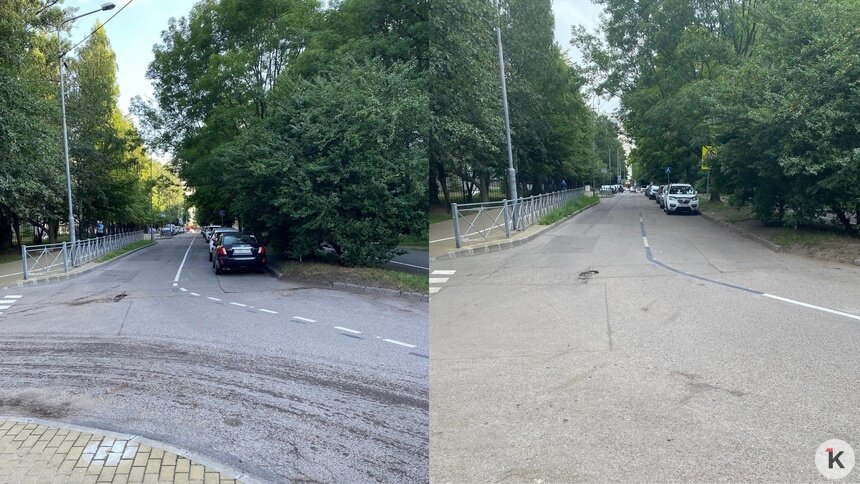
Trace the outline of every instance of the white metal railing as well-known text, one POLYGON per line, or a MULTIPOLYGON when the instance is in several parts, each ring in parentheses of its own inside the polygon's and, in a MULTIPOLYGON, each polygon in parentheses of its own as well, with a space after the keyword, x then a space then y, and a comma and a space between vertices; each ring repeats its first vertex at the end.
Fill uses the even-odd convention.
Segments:
POLYGON ((541 217, 573 200, 581 197, 584 193, 584 188, 578 188, 517 199, 493 202, 462 204, 452 203, 452 212, 456 247, 460 248, 463 241, 479 239, 486 239, 493 233, 504 232, 505 238, 509 238, 513 230, 522 230, 538 222, 541 217))
POLYGON ((46 275, 52 272, 68 272, 70 267, 76 267, 93 261, 111 252, 143 239, 148 235, 142 231, 135 231, 75 241, 74 245, 69 242, 35 245, 21 245, 22 252, 23 274, 25 280, 33 276, 46 275))

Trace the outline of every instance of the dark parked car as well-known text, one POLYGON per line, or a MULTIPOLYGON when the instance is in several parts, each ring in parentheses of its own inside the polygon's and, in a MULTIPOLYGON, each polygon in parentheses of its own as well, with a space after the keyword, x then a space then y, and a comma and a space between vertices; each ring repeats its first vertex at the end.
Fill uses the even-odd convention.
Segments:
POLYGON ((267 261, 265 247, 259 244, 256 238, 252 234, 234 233, 224 233, 220 238, 214 254, 213 265, 216 274, 221 274, 226 269, 253 269, 261 273, 265 272, 267 261))

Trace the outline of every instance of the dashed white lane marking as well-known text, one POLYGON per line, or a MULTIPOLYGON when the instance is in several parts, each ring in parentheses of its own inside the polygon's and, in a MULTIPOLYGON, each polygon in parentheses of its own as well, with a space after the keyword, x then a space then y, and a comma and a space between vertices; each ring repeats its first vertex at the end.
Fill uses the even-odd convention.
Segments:
POLYGON ((230 302, 231 305, 234 305, 242 307, 247 307, 247 305, 240 303, 234 302, 230 302))
MULTIPOLYGON (((429 291, 430 294, 434 294, 438 293, 441 289, 441 287, 435 287, 431 285, 435 284, 443 284, 449 281, 450 277, 429 277, 429 282, 430 286, 429 291)), ((446 276, 451 276, 455 274, 456 270, 444 270, 438 269, 432 271, 431 275, 446 276)))
POLYGON ((194 296, 200 296, 200 294, 194 292, 190 292, 191 295, 194 296))
POLYGON ((22 296, 20 295, 6 295, 5 298, 18 299, 22 298, 22 296))
POLYGON ((207 299, 215 301, 221 301, 223 300, 218 298, 212 297, 207 297, 207 299))
POLYGON ((187 292, 187 289, 183 288, 181 288, 179 289, 183 292, 187 292))
POLYGON ((432 284, 441 284, 446 283, 449 279, 450 278, 444 277, 438 278, 430 277, 429 279, 429 283, 432 284))
POLYGON ((383 341, 394 344, 410 348, 417 348, 415 347, 417 346, 406 343, 395 340, 389 339, 383 339, 383 341))
POLYGON ((438 293, 441 288, 439 287, 430 287, 429 290, 430 294, 433 294, 438 293))
POLYGON ((8 305, 0 305, 0 310, 5 310, 10 308, 10 306, 8 305))
POLYGON ((5 300, 0 300, 0 304, 11 304, 17 302, 17 300, 15 299, 7 299, 5 300))
POLYGON ((452 275, 457 271, 453 270, 434 270, 433 272, 432 270, 432 275, 452 275))
POLYGON ((177 271, 173 282, 175 283, 178 282, 180 275, 188 254, 189 253, 195 239, 192 238, 191 242, 189 244, 188 249, 187 249, 180 265, 177 271))
POLYGON ((317 321, 310 319, 305 318, 297 316, 295 316, 291 319, 295 320, 307 322, 312 323, 316 323, 317 321))
POLYGON ((860 320, 860 316, 855 315, 835 310, 814 305, 766 293, 761 295, 762 296, 805 307, 846 317, 851 318, 856 320, 860 320))
POLYGON ((649 248, 650 248, 650 246, 649 244, 646 236, 642 236, 644 247, 649 248))
POLYGON ((260 308, 259 310, 263 312, 269 313, 272 314, 278 314, 278 312, 265 309, 260 308))
POLYGON ((334 328, 343 331, 348 332, 354 334, 361 334, 361 331, 354 330, 352 329, 339 326, 335 326, 334 328))

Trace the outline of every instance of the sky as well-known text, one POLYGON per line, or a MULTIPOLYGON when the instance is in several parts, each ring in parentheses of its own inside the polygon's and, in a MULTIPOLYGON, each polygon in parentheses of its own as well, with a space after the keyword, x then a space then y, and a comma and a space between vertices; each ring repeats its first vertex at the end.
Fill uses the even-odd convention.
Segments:
MULTIPOLYGON (((152 47, 161 41, 161 32, 166 29, 170 18, 186 16, 197 0, 132 0, 124 10, 116 15, 104 28, 116 56, 118 66, 117 79, 120 91, 119 107, 127 114, 130 99, 137 95, 147 98, 153 95, 152 87, 145 75, 148 65, 153 60, 152 47)), ((553 0, 553 9, 555 16, 555 37, 561 47, 566 50, 572 59, 576 60, 580 57, 570 45, 570 31, 572 25, 583 25, 590 31, 595 31, 603 8, 588 0, 553 0)), ((74 44, 87 36, 97 19, 104 23, 130 0, 112 0, 117 5, 113 10, 101 12, 77 20, 72 27, 70 39, 74 44)), ((64 7, 78 7, 78 15, 97 9, 107 0, 65 0, 64 7)), ((618 106, 617 99, 608 100, 593 100, 593 107, 602 112, 610 112, 618 106)))

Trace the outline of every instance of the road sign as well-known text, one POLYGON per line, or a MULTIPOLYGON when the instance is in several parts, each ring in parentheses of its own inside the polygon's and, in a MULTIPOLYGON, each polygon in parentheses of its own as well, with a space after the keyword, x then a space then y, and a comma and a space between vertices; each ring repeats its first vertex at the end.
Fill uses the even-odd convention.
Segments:
POLYGON ((717 155, 717 151, 715 147, 710 145, 706 145, 702 147, 702 155, 701 170, 710 170, 710 165, 712 161, 716 159, 717 155))
POLYGON ((665 173, 668 175, 671 174, 672 171, 671 166, 667 166, 665 169, 665 173))
POLYGON ((226 213, 224 209, 222 209, 218 211, 219 215, 219 216, 223 218, 224 217, 226 213))
POLYGON ((602 169, 601 167, 601 172, 602 174, 606 174, 608 172, 607 168, 603 167, 602 169))

